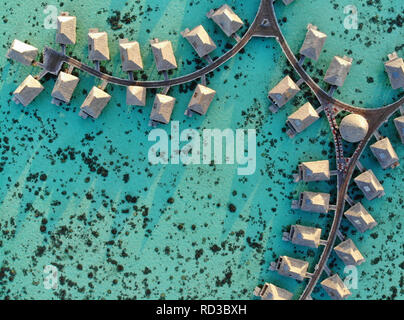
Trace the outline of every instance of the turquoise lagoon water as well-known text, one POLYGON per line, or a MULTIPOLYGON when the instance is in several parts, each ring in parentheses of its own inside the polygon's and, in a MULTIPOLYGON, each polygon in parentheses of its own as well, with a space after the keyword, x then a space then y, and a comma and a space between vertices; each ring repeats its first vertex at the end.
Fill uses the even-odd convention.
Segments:
MULTIPOLYGON (((257 170, 253 176, 237 176, 237 165, 179 165, 149 166, 146 156, 152 143, 148 141, 148 118, 155 91, 148 91, 148 105, 143 108, 126 107, 124 88, 107 87, 113 98, 98 121, 84 121, 76 115, 87 92, 99 81, 83 73, 71 105, 59 107, 52 105, 50 96, 55 80, 50 78, 44 83, 45 91, 26 109, 11 102, 11 93, 28 74, 37 74, 39 69, 12 63, 4 57, 13 39, 25 40, 39 48, 49 45, 55 46, 55 30, 43 29, 45 5, 54 5, 61 11, 68 11, 78 18, 78 44, 68 48, 68 53, 87 63, 86 35, 89 28, 96 27, 109 33, 112 60, 104 65, 109 72, 122 77, 117 41, 123 36, 141 42, 145 68, 143 77, 159 80, 148 43, 152 37, 172 40, 179 67, 171 76, 187 74, 203 65, 180 34, 185 28, 203 24, 218 45, 213 57, 221 55, 232 44, 204 14, 210 9, 222 5, 222 0, 198 1, 163 0, 115 1, 1 1, 0 103, 0 298, 21 299, 252 299, 253 288, 267 280, 300 295, 305 285, 267 271, 269 264, 281 254, 309 260, 312 269, 321 251, 301 248, 282 242, 282 233, 289 225, 297 223, 321 227, 326 237, 333 217, 290 210, 291 201, 302 190, 331 192, 335 198, 335 181, 305 185, 291 183, 291 175, 301 161, 334 158, 327 121, 323 119, 291 141, 283 130, 286 116, 307 100, 315 102, 306 89, 276 115, 269 114, 266 94, 290 69, 275 40, 253 39, 242 52, 208 77, 209 86, 217 90, 217 96, 206 117, 186 118, 183 114, 196 83, 173 88, 169 93, 177 98, 173 119, 179 121, 181 128, 257 129, 257 170), (55 266, 61 278, 56 290, 46 290, 43 284, 44 268, 47 264, 55 266), (231 203, 237 210, 228 210, 231 203)), ((306 67, 322 86, 322 76, 333 56, 348 54, 355 61, 346 85, 335 94, 339 99, 360 106, 372 108, 394 102, 403 92, 391 90, 383 66, 388 54, 396 50, 403 57, 403 4, 401 0, 377 1, 343 0, 339 1, 297 0, 287 8, 277 2, 276 9, 284 33, 294 52, 298 52, 304 38, 307 24, 312 22, 329 35, 321 60, 306 67), (350 4, 357 6, 359 14, 359 30, 345 30, 343 8, 350 4)), ((363 163, 374 170, 386 189, 386 197, 364 204, 380 224, 373 230, 361 235, 345 220, 342 231, 354 240, 367 261, 358 268, 359 283, 350 299, 391 299, 404 297, 402 221, 403 209, 403 167, 382 171, 368 150, 363 157, 363 163)), ((242 18, 251 24, 260 1, 227 0, 242 18)), ((402 160, 404 151, 390 120, 382 129, 383 134, 389 136, 402 160)), ((342 262, 333 253, 330 267, 344 278, 342 262)), ((329 299, 319 286, 312 295, 316 299, 329 299)), ((361 200, 362 196, 352 185, 351 196, 361 200)))

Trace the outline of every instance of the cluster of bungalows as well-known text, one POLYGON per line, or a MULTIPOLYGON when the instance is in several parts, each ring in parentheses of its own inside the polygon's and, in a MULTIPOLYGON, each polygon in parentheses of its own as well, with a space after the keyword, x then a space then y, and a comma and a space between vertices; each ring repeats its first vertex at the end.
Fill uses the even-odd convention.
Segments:
MULTIPOLYGON (((284 232, 283 239, 295 245, 316 248, 322 245, 326 245, 327 241, 321 239, 322 230, 318 228, 299 225, 293 225, 288 232, 284 232)), ((294 182, 328 181, 337 171, 330 171, 328 160, 305 162, 299 165, 298 174, 294 174, 294 182)), ((315 192, 302 192, 297 200, 293 201, 292 208, 317 213, 326 213, 337 208, 330 204, 330 194, 315 192)), ((339 128, 342 138, 346 141, 352 143, 361 142, 368 135, 369 125, 365 118, 357 114, 351 114, 343 119, 339 128)), ((287 123, 288 129, 287 134, 292 137, 301 132, 313 123, 319 119, 320 108, 316 110, 310 103, 306 103, 288 118, 287 123)), ((280 274, 301 281, 312 276, 308 272, 309 262, 285 256, 281 256, 277 261, 271 264, 271 270, 276 271, 280 274)), ((332 60, 323 80, 331 86, 329 94, 332 95, 336 88, 343 86, 352 66, 352 58, 335 56, 332 60)), ((300 91, 299 82, 296 83, 287 75, 282 81, 269 92, 269 98, 272 102, 270 110, 274 113, 291 100, 300 91)), ((324 45, 327 36, 312 25, 308 25, 308 31, 303 45, 300 52, 301 56, 299 64, 303 64, 305 59, 309 58, 317 61, 324 45)), ((361 234, 376 227, 377 223, 361 203, 355 203, 348 197, 351 207, 343 214, 361 234)), ((399 160, 388 138, 375 134, 377 142, 370 146, 371 150, 383 169, 394 168, 399 165, 399 160)), ((374 174, 372 170, 363 170, 354 180, 367 199, 371 200, 384 195, 384 189, 374 174)), ((365 259, 351 239, 346 239, 339 233, 341 242, 333 248, 337 256, 347 265, 359 266, 365 259)), ((320 283, 332 299, 340 300, 348 297, 352 294, 337 274, 331 275, 330 269, 326 268, 329 277, 320 283)), ((389 61, 385 64, 393 89, 404 87, 404 61, 394 53, 389 56, 389 61)), ((289 292, 267 283, 263 288, 256 288, 254 294, 263 299, 285 299, 293 295, 289 292)), ((402 116, 394 120, 401 139, 404 144, 404 107, 401 107, 402 116)))
MULTIPOLYGON (((292 138, 306 129, 314 123, 320 118, 319 113, 323 110, 322 106, 316 109, 308 102, 288 117, 286 124, 288 128, 287 132, 288 136, 292 138)), ((300 79, 296 84, 288 75, 268 93, 268 97, 272 103, 269 110, 274 113, 278 112, 280 108, 287 104, 290 101, 300 92, 300 79)), ((298 64, 302 65, 307 57, 317 62, 325 44, 327 38, 326 34, 318 30, 316 26, 309 24, 307 28, 307 32, 306 37, 300 51, 301 58, 298 64)), ((331 62, 329 67, 324 77, 324 81, 331 85, 330 92, 331 96, 336 88, 343 86, 352 66, 352 58, 335 56, 331 62)))
MULTIPOLYGON (((351 293, 342 280, 338 275, 339 274, 334 274, 321 282, 321 285, 331 298, 335 300, 342 300, 348 298, 351 294, 351 293)), ((293 297, 293 293, 269 283, 265 283, 262 288, 258 287, 254 290, 254 295, 264 300, 291 300, 293 297)))
MULTIPOLYGON (((339 129, 341 136, 345 141, 352 143, 357 143, 361 141, 365 138, 368 133, 369 127, 367 120, 362 116, 358 114, 351 114, 342 119, 340 124, 339 129)), ((357 177, 354 180, 357 185, 362 191, 368 200, 372 200, 376 198, 382 197, 384 194, 384 189, 374 174, 372 170, 360 170, 364 171, 357 177)))
MULTIPOLYGON (((344 140, 351 143, 357 143, 363 140, 368 133, 369 127, 367 120, 362 116, 358 114, 350 114, 343 119, 340 124, 339 129, 341 135, 344 140)), ((381 137, 377 132, 375 136, 378 141, 369 147, 383 169, 394 168, 399 165, 399 159, 388 137, 381 137)), ((359 188, 364 194, 367 199, 370 200, 384 196, 385 192, 383 187, 375 175, 372 170, 367 170, 361 169, 362 173, 354 179, 355 182, 359 188)))
MULTIPOLYGON (((35 78, 30 74, 18 87, 13 94, 13 101, 17 104, 21 104, 25 106, 29 105, 44 89, 41 83, 35 78)), ((30 45, 25 43, 18 40, 14 40, 12 44, 10 49, 8 50, 7 57, 28 66, 33 64, 38 54, 38 49, 30 45)))
MULTIPOLYGON (((327 244, 327 241, 321 239, 322 229, 314 227, 299 225, 292 225, 289 231, 283 233, 283 240, 298 246, 303 246, 315 249, 327 244)), ((301 181, 305 182, 326 181, 330 180, 333 175, 338 173, 334 170, 330 170, 329 160, 303 162, 298 167, 298 173, 294 175, 294 181, 297 182, 301 181)), ((298 200, 293 202, 292 207, 296 209, 318 213, 326 213, 336 208, 330 204, 330 194, 315 192, 302 192, 298 200)), ((271 270, 276 271, 280 274, 301 281, 312 276, 308 271, 309 263, 305 261, 284 256, 281 256, 277 261, 271 264, 271 270)), ((349 202, 353 205, 345 212, 345 216, 361 233, 374 228, 377 224, 373 218, 366 210, 361 203, 349 202)), ((351 239, 342 239, 340 243, 334 247, 334 251, 339 258, 347 265, 352 265, 357 266, 366 261, 351 239)), ((326 268, 329 277, 322 281, 321 285, 332 299, 340 300, 348 297, 352 294, 337 274, 331 275, 330 269, 326 268)), ((259 292, 257 288, 255 293, 264 299, 266 295, 265 291, 259 292)))
MULTIPOLYGON (((377 132, 375 135, 377 142, 371 145, 370 148, 373 154, 383 169, 391 168, 395 168, 400 165, 398 156, 393 147, 388 137, 383 137, 377 132)), ((384 189, 374 174, 372 170, 367 170, 354 179, 355 182, 365 195, 368 200, 372 200, 381 197, 385 194, 384 189)), ((398 57, 397 53, 388 54, 389 61, 385 63, 385 68, 390 80, 391 85, 393 89, 404 88, 404 63, 403 59, 398 57)), ((395 125, 402 141, 404 144, 404 118, 403 107, 401 107, 401 111, 402 115, 394 120, 395 125)))
MULTIPOLYGON (((95 119, 99 117, 111 99, 110 95, 105 90, 108 84, 105 80, 100 86, 94 86, 81 106, 79 115, 83 118, 89 117, 95 119)), ((244 23, 231 7, 226 4, 216 10, 212 10, 206 15, 214 21, 227 36, 232 37, 239 41, 238 31, 243 27, 244 23)), ((168 80, 168 71, 177 69, 176 59, 171 41, 154 39, 150 43, 156 66, 157 71, 164 75, 165 80, 168 80)), ((139 42, 122 39, 119 43, 120 53, 123 71, 128 73, 129 80, 134 81, 134 72, 143 70, 143 64, 139 42)), ((200 57, 212 63, 211 53, 216 49, 216 45, 203 26, 199 25, 192 30, 186 29, 181 34, 191 45, 200 57)), ((95 29, 90 29, 88 33, 88 58, 95 63, 95 70, 100 71, 100 62, 110 60, 110 52, 108 44, 108 33, 95 29)), ((59 73, 55 86, 52 92, 52 103, 59 105, 70 102, 79 80, 76 76, 72 75, 73 67, 70 67, 68 71, 59 73)), ((150 117, 150 123, 153 127, 158 124, 166 124, 170 122, 176 99, 168 95, 169 88, 164 88, 163 92, 156 95, 150 117)), ((185 114, 191 117, 194 114, 205 115, 214 99, 216 91, 206 86, 206 78, 202 77, 202 83, 197 85, 185 114)), ((67 45, 76 44, 76 17, 70 16, 67 12, 63 12, 57 19, 57 32, 56 41, 61 47, 62 53, 65 53, 67 45)), ((28 76, 14 92, 13 100, 26 106, 32 102, 44 89, 40 82, 40 77, 28 76)), ((32 65, 38 54, 38 49, 28 44, 15 40, 7 54, 8 58, 13 59, 26 65, 32 65)), ((139 86, 130 86, 127 88, 126 101, 127 105, 134 106, 146 106, 146 88, 139 86)))
MULTIPOLYGON (((44 89, 40 82, 40 76, 34 77, 29 75, 14 92, 13 99, 16 103, 20 103, 24 106, 29 105, 44 89)), ((68 12, 64 12, 57 18, 57 31, 56 42, 62 46, 62 50, 64 53, 66 45, 74 44, 76 41, 76 18, 69 16, 68 12)), ((61 72, 59 75, 52 93, 53 98, 52 102, 58 104, 64 102, 69 103, 73 93, 79 81, 77 77, 67 73, 61 72)), ((7 57, 26 65, 32 65, 37 57, 38 49, 28 44, 22 42, 18 40, 14 40, 7 54, 7 57)))
MULTIPOLYGON (((167 81, 169 71, 177 69, 177 63, 171 41, 165 40, 153 39, 150 43, 157 71, 163 75, 167 81)), ((119 43, 120 53, 123 71, 127 72, 130 80, 134 79, 133 73, 144 69, 139 42, 122 39, 119 43)), ((192 30, 186 29, 181 34, 192 46, 200 57, 212 62, 210 55, 217 47, 203 26, 199 25, 192 30)), ((80 115, 84 118, 90 117, 94 119, 98 118, 112 97, 104 90, 107 84, 103 83, 101 87, 93 87, 88 96, 81 107, 80 115)), ((166 124, 170 122, 176 99, 168 95, 169 88, 165 88, 163 92, 156 94, 150 116, 150 125, 166 124)), ((235 36, 237 32, 244 24, 241 20, 228 5, 224 5, 220 8, 209 12, 208 17, 218 24, 225 34, 232 37, 239 38, 235 36)), ((89 59, 95 62, 96 69, 99 70, 101 61, 105 61, 110 59, 108 43, 108 36, 106 32, 101 32, 97 29, 90 29, 88 36, 89 40, 89 59)), ((185 113, 190 117, 194 114, 205 115, 214 99, 216 91, 206 86, 205 80, 202 84, 198 84, 185 113)), ((146 106, 146 88, 139 86, 130 86, 127 88, 126 101, 127 105, 140 106, 146 106)))
MULTIPOLYGON (((298 225, 290 227, 290 231, 283 234, 283 240, 298 245, 317 249, 320 245, 325 245, 327 241, 321 240, 321 229, 317 228, 298 225)), ((341 136, 345 141, 352 143, 361 142, 368 134, 369 126, 367 120, 359 114, 350 114, 343 119, 339 128, 341 136)), ((329 160, 305 162, 299 165, 298 174, 293 175, 295 182, 327 181, 337 171, 329 171, 329 160)), ((293 201, 292 208, 319 213, 325 213, 336 207, 329 205, 330 194, 311 192, 303 192, 297 201, 293 201)), ((349 199, 350 208, 343 214, 361 234, 376 227, 377 223, 361 203, 355 203, 349 199)), ((399 165, 399 160, 388 138, 381 137, 377 132, 376 135, 377 142, 370 146, 371 150, 383 169, 394 168, 399 165)), ((354 180, 367 199, 371 200, 385 195, 384 189, 374 174, 372 170, 365 170, 359 165, 362 172, 354 180)), ((307 265, 303 261, 289 258, 282 257, 270 267, 284 275, 300 280, 307 277, 307 265), (279 272, 285 263, 290 264, 289 260, 302 267, 298 275, 284 270, 279 272)), ((334 253, 348 266, 358 266, 366 260, 351 239, 342 239, 340 243, 334 247, 334 253)), ((326 81, 334 87, 343 85, 344 78, 348 75, 352 60, 348 58, 335 57, 326 75, 326 81)), ((334 274, 320 283, 332 299, 344 299, 350 296, 350 292, 338 275, 334 274)), ((393 88, 403 87, 404 63, 396 54, 390 54, 386 67, 393 88)), ((400 121, 401 117, 395 120, 398 129, 400 121)), ((326 270, 330 276, 330 271, 326 270)))
MULTIPOLYGON (((287 134, 292 138, 307 128, 319 119, 322 108, 315 109, 308 101, 289 117, 287 121, 287 134)), ((296 245, 317 248, 321 245, 326 245, 326 241, 321 239, 322 230, 318 228, 299 225, 292 225, 289 232, 283 233, 283 239, 296 245)), ((292 208, 323 214, 336 209, 335 205, 330 204, 330 193, 308 192, 301 192, 298 200, 293 201, 292 208)), ((314 161, 302 163, 299 167, 299 172, 294 177, 295 182, 329 181, 332 176, 337 174, 336 170, 331 171, 328 160, 314 161)), ((309 263, 305 261, 285 256, 281 256, 277 261, 271 264, 271 270, 276 271, 280 274, 301 281, 312 276, 308 271, 309 263)), ((270 110, 274 113, 295 97, 300 90, 299 85, 300 81, 296 83, 287 75, 282 81, 269 92, 268 96, 272 103, 270 110)), ((301 57, 299 64, 303 64, 307 57, 317 62, 328 35, 319 31, 317 27, 309 24, 305 40, 300 51, 301 57)), ((332 61, 324 77, 324 81, 331 85, 330 94, 331 96, 336 88, 343 86, 352 65, 352 59, 346 56, 342 57, 335 56, 332 61)), ((374 227, 376 222, 360 203, 348 210, 345 214, 358 230, 363 232, 374 227)), ((352 241, 348 238, 333 249, 346 264, 350 262, 357 266, 365 260, 352 241)), ((328 276, 321 284, 332 299, 346 299, 351 293, 337 274, 328 276)), ((267 292, 271 292, 277 289, 268 289, 268 284, 261 290, 257 288, 255 294, 263 299, 268 296, 267 292)), ((275 294, 269 294, 270 298, 275 294)))
MULTIPOLYGON (((52 92, 53 103, 58 105, 62 103, 69 103, 76 87, 79 81, 79 79, 71 74, 72 69, 67 72, 60 72, 56 81, 55 87, 52 92)), ((57 19, 57 30, 56 41, 62 48, 63 53, 67 45, 75 44, 76 40, 76 17, 72 17, 66 12, 62 12, 60 16, 57 19)), ((29 75, 15 91, 12 99, 17 103, 20 103, 25 106, 31 103, 44 89, 40 82, 40 76, 34 77, 29 75)), ((38 49, 28 44, 22 42, 18 40, 14 40, 7 54, 8 58, 13 59, 25 65, 32 65, 37 57, 38 49)))
MULTIPOLYGON (((283 234, 283 240, 299 246, 303 246, 315 249, 322 245, 326 245, 327 241, 321 239, 322 229, 300 225, 292 225, 290 231, 283 234)), ((280 275, 300 281, 313 276, 308 272, 309 266, 308 262, 300 259, 296 259, 288 256, 280 256, 277 261, 271 263, 270 270, 275 271, 280 275)), ((343 261, 345 265, 353 265, 357 266, 366 261, 351 239, 348 239, 335 246, 334 251, 339 258, 343 261)), ((340 300, 348 297, 352 294, 337 274, 332 275, 327 267, 327 272, 329 273, 329 277, 322 281, 321 285, 332 299, 340 300)), ((258 286, 255 290, 254 295, 260 297, 264 300, 284 300, 291 299, 293 294, 272 284, 266 283, 261 290, 258 286)), ((374 221, 359 203, 360 207, 356 206, 350 209, 346 214, 352 216, 352 221, 357 228, 363 231, 376 225, 374 221)))
MULTIPOLYGON (((336 171, 330 171, 329 164, 329 160, 322 160, 320 161, 313 161, 301 163, 298 168, 298 174, 295 175, 295 182, 303 181, 303 182, 326 181, 330 180, 331 176, 336 174, 336 171)), ((349 210, 344 213, 347 218, 360 232, 364 232, 375 227, 377 224, 371 215, 366 210, 361 203, 355 203, 349 210)), ((325 194, 321 194, 317 197, 324 203, 319 207, 315 208, 321 208, 321 212, 325 212, 329 207, 329 195, 325 194)), ((310 206, 313 201, 313 193, 307 193, 301 197, 304 199, 310 199, 310 206)), ((306 209, 307 207, 302 202, 300 208, 306 209)), ((376 180, 372 185, 379 186, 376 180)), ((321 202, 317 199, 317 203, 321 202)), ((363 178, 358 180, 364 180, 363 178)))
MULTIPOLYGON (((287 104, 290 101, 300 92, 299 84, 293 81, 290 76, 286 76, 268 93, 268 97, 272 103, 269 110, 274 113, 278 112, 280 108, 287 104)), ((288 118, 286 124, 288 128, 287 133, 292 139, 297 133, 300 133, 310 126, 320 118, 319 113, 321 110, 317 110, 308 102, 291 115, 288 118)), ((308 29, 305 40, 301 48, 300 53, 302 57, 300 63, 303 63, 305 58, 309 58, 317 61, 320 55, 326 40, 327 35, 319 31, 317 27, 309 24, 307 28, 308 29)))

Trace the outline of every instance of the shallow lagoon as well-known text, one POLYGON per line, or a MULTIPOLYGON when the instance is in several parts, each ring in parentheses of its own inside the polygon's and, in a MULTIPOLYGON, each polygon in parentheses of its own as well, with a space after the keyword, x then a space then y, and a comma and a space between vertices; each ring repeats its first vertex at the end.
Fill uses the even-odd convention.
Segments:
MULTIPOLYGON (((0 64, 1 80, 0 117, 0 245, 0 297, 18 299, 46 298, 55 299, 67 298, 206 299, 250 299, 255 286, 267 280, 298 294, 305 286, 292 280, 284 279, 268 271, 269 263, 281 254, 306 259, 314 266, 320 252, 295 247, 282 241, 282 232, 290 225, 296 223, 319 226, 328 232, 333 217, 292 211, 290 202, 302 190, 333 192, 334 182, 305 185, 291 183, 291 175, 301 161, 333 158, 327 121, 322 119, 292 141, 282 132, 287 115, 311 97, 304 91, 277 115, 269 114, 266 94, 290 69, 274 40, 253 39, 241 53, 208 77, 208 84, 219 92, 206 117, 186 118, 183 114, 191 96, 194 83, 174 88, 169 92, 178 99, 172 119, 180 121, 181 128, 257 129, 257 172, 251 176, 236 176, 237 165, 149 166, 146 157, 152 143, 147 142, 149 113, 155 92, 150 90, 146 108, 126 108, 124 88, 108 87, 113 99, 98 121, 84 121, 76 115, 85 95, 98 80, 80 73, 80 83, 70 106, 56 107, 49 102, 54 79, 45 82, 45 91, 26 110, 11 101, 11 94, 28 73, 37 74, 37 69, 11 63, 5 59, 5 54, 13 39, 26 40, 39 48, 54 44, 55 30, 43 30, 45 2, 34 0, 28 3, 23 1, 2 2, 0 64), (50 264, 57 266, 61 279, 57 290, 45 290, 43 284, 43 268, 50 264), (228 210, 231 203, 237 210, 228 210)), ((388 54, 395 50, 403 57, 402 1, 297 1, 288 7, 278 2, 276 9, 285 35, 295 53, 299 51, 308 23, 315 24, 329 36, 321 59, 307 70, 321 82, 321 70, 325 71, 333 55, 350 55, 356 60, 345 85, 335 96, 358 106, 375 107, 394 102, 400 94, 390 89, 383 66, 388 54), (343 7, 349 4, 358 6, 360 30, 345 31, 343 7)), ((90 1, 84 3, 76 1, 49 3, 78 17, 78 43, 68 49, 69 54, 87 63, 87 31, 94 26, 109 33, 112 60, 104 65, 109 72, 122 77, 117 42, 122 35, 141 42, 147 79, 159 79, 147 41, 153 37, 172 40, 179 67, 171 76, 186 74, 203 65, 179 32, 202 23, 219 46, 213 56, 220 56, 231 43, 204 14, 212 8, 220 6, 224 1, 153 1, 90 1)), ((403 207, 403 168, 382 171, 368 151, 364 156, 363 163, 374 170, 386 189, 385 198, 363 203, 379 223, 378 227, 362 236, 345 220, 342 230, 353 239, 367 260, 359 269, 359 286, 350 299, 403 298, 403 243, 401 235, 403 207)), ((252 23, 259 1, 228 1, 243 19, 252 23)), ((381 132, 389 136, 402 160, 404 150, 390 121, 381 132)), ((342 275, 343 266, 333 253, 331 267, 342 275)), ((319 287, 312 296, 317 299, 328 299, 319 287)), ((352 186, 352 197, 362 197, 352 186)))

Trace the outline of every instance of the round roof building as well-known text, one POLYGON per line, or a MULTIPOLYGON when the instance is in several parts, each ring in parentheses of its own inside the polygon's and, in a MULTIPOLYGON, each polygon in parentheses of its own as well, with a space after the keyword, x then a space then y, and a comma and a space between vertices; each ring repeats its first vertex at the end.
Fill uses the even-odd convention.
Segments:
POLYGON ((363 116, 356 114, 350 114, 343 119, 340 125, 340 132, 343 139, 349 142, 354 143, 359 142, 364 139, 369 130, 369 126, 367 120, 363 116))

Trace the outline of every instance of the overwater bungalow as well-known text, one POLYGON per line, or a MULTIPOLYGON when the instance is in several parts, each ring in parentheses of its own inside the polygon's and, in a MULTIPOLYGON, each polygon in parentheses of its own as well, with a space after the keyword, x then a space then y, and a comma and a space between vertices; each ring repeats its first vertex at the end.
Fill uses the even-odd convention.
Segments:
POLYGON ((305 40, 301 48, 300 53, 303 56, 317 61, 323 49, 327 36, 325 33, 320 32, 316 26, 310 24, 306 27, 308 29, 305 40))
POLYGON ((177 68, 177 64, 172 45, 171 41, 165 40, 167 41, 161 41, 161 43, 158 39, 154 39, 151 41, 151 45, 154 56, 157 69, 160 72, 172 70, 177 68))
POLYGON ((288 5, 294 2, 296 0, 282 0, 285 5, 288 5))
POLYGON ((165 95, 161 94, 157 94, 154 103, 150 117, 150 125, 154 126, 158 124, 158 123, 163 124, 167 124, 170 122, 172 113, 175 103, 176 99, 170 96, 165 95))
POLYGON ((15 39, 12 44, 6 55, 7 59, 8 58, 29 66, 34 62, 38 54, 38 49, 35 47, 31 45, 25 43, 19 40, 15 39))
POLYGON ((401 58, 399 58, 396 52, 392 52, 394 53, 388 55, 389 59, 389 61, 385 63, 385 67, 386 71, 388 74, 392 88, 395 89, 404 88, 404 60, 401 58))
POLYGON ((297 175, 294 175, 294 181, 297 182, 302 181, 306 182, 321 181, 326 181, 330 180, 330 176, 331 176, 329 160, 322 160, 320 161, 304 162, 300 164, 298 168, 299 172, 297 175))
POLYGON ((370 146, 370 148, 372 152, 380 164, 383 169, 391 168, 395 168, 400 165, 399 164, 399 159, 388 137, 385 138, 380 140, 370 146))
POLYGON ((403 144, 404 144, 404 116, 400 116, 394 120, 395 125, 400 137, 403 144))
POLYGON ((298 133, 300 133, 303 131, 319 119, 320 117, 317 112, 309 102, 308 102, 298 109, 298 110, 288 117, 287 124, 289 128, 287 132, 288 136, 292 138, 298 133))
POLYGON ((146 98, 147 90, 145 87, 137 86, 129 86, 127 89, 126 104, 129 106, 146 106, 146 98))
POLYGON ((356 114, 351 114, 345 117, 344 117, 340 124, 339 129, 342 138, 348 142, 352 143, 356 143, 361 141, 365 138, 367 134, 369 129, 369 125, 367 121, 363 116, 356 114))
POLYGON ((68 73, 60 72, 58 76, 57 80, 51 95, 53 98, 52 103, 59 105, 62 103, 70 103, 73 93, 77 86, 79 82, 79 78, 68 73))
POLYGON ((347 239, 335 247, 334 250, 338 256, 344 263, 346 265, 350 265, 357 266, 366 261, 351 239, 347 239))
POLYGON ((63 12, 59 15, 57 19, 57 30, 56 41, 58 44, 67 45, 71 45, 76 43, 76 17, 74 16, 70 16, 68 12, 63 12))
POLYGON ((217 10, 211 10, 207 15, 207 17, 213 20, 222 30, 225 34, 229 37, 233 36, 244 24, 238 15, 233 11, 229 5, 225 4, 217 10))
POLYGON ((216 45, 202 25, 200 25, 191 30, 187 29, 181 33, 184 38, 188 40, 188 41, 192 46, 200 57, 202 58, 208 55, 216 49, 216 45))
POLYGON ((335 274, 330 277, 326 279, 321 282, 321 285, 330 297, 331 299, 336 300, 343 300, 347 298, 351 295, 351 293, 342 280, 338 275, 339 274, 335 274))
POLYGON ((280 288, 270 283, 265 283, 263 287, 264 288, 256 287, 254 291, 254 296, 259 297, 263 300, 291 300, 294 294, 282 288, 280 288))
POLYGON ((143 70, 143 62, 140 50, 140 46, 137 41, 133 41, 129 42, 128 39, 121 39, 119 42, 120 53, 122 64, 122 70, 125 72, 136 71, 143 70))
POLYGON ((18 86, 18 88, 14 91, 13 96, 13 101, 18 104, 20 103, 25 107, 29 105, 44 89, 40 82, 30 75, 18 86))
POLYGON ((365 196, 368 200, 372 200, 376 198, 379 198, 385 195, 385 192, 383 187, 380 183, 376 176, 374 174, 372 170, 369 170, 362 173, 354 179, 355 182, 359 188, 364 194, 365 196))
POLYGON ((324 81, 334 86, 341 87, 344 83, 348 75, 351 68, 353 59, 349 57, 345 56, 343 57, 335 56, 332 61, 328 69, 324 78, 324 81))
MULTIPOLYGON (((129 73, 129 79, 133 80, 133 72, 143 70, 143 60, 141 55, 140 46, 137 41, 130 41, 126 38, 119 41, 120 54, 122 65, 122 70, 129 73)), ((127 86, 126 102, 127 106, 146 106, 146 97, 147 91, 145 87, 135 86, 127 86)))
POLYGON ((110 53, 108 43, 108 34, 105 32, 100 32, 98 28, 94 28, 89 30, 88 37, 88 43, 89 59, 93 61, 103 61, 110 60, 110 53))
POLYGON ((268 97, 273 103, 270 109, 273 113, 278 112, 281 107, 282 107, 292 99, 294 98, 296 94, 301 90, 294 81, 288 76, 287 76, 283 79, 269 92, 268 97))
POLYGON ((358 231, 362 233, 366 232, 366 231, 374 228, 377 224, 377 223, 374 219, 364 207, 361 203, 356 203, 344 213, 345 217, 349 220, 358 231))
POLYGON ((86 98, 81 107, 79 115, 84 119, 90 117, 96 120, 100 115, 109 102, 111 98, 109 94, 99 88, 94 86, 86 98))
POLYGON ((212 102, 216 94, 216 91, 203 85, 199 84, 198 84, 195 90, 187 109, 186 114, 187 115, 192 117, 192 113, 195 113, 200 115, 204 115, 207 113, 208 109, 212 102))
POLYGON ((318 228, 310 227, 299 225, 292 225, 289 233, 285 232, 283 235, 283 241, 289 241, 296 245, 304 246, 312 248, 317 248, 321 245, 326 244, 326 241, 321 240, 321 236, 322 230, 318 228))
POLYGON ((334 209, 334 206, 330 205, 330 194, 326 193, 310 192, 304 192, 300 194, 299 200, 293 201, 292 206, 293 209, 299 209, 303 211, 319 213, 328 213, 330 209, 334 209))
POLYGON ((280 275, 298 280, 298 281, 302 281, 306 278, 312 277, 307 271, 309 266, 309 262, 297 259, 292 258, 287 256, 280 256, 277 262, 272 262, 270 270, 277 271, 280 275))

